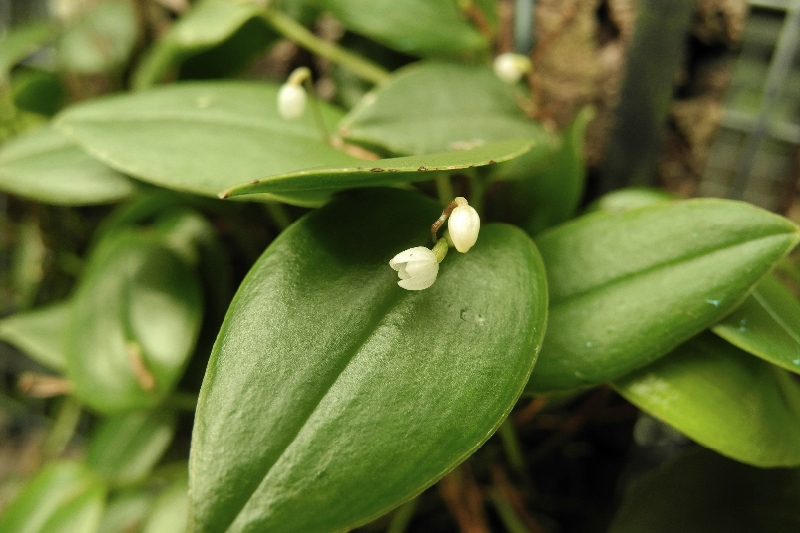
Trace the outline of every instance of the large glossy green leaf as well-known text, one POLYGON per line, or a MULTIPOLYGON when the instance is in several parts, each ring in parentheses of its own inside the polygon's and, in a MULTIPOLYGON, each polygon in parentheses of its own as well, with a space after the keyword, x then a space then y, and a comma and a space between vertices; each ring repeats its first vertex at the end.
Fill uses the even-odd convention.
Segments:
POLYGON ((800 304, 776 278, 769 276, 762 281, 742 304, 723 320, 712 328, 713 332, 742 349, 790 371, 800 374, 800 304))
POLYGON ((112 412, 151 407, 159 402, 176 384, 193 350, 202 318, 202 294, 196 273, 158 239, 133 230, 110 233, 95 249, 74 296, 65 342, 69 378, 74 383, 75 394, 97 411, 112 412))
POLYGON ((545 279, 537 250, 521 230, 505 225, 484 225, 476 245, 466 255, 452 251, 441 264, 437 281, 429 288, 418 292, 401 289, 388 261, 401 250, 429 243, 429 227, 442 211, 438 204, 413 193, 397 190, 373 189, 352 192, 312 213, 281 234, 252 268, 234 299, 211 356, 200 397, 193 436, 190 475, 195 532, 340 532, 381 514, 429 486, 476 449, 493 433, 514 404, 532 367, 544 327, 546 302, 545 279))
POLYGON ((314 168, 265 178, 235 187, 226 191, 220 196, 227 197, 261 193, 278 193, 315 190, 338 190, 350 188, 392 185, 432 179, 431 172, 449 171, 486 166, 516 158, 530 150, 533 142, 529 140, 513 140, 496 142, 472 149, 433 154, 392 158, 368 161, 359 166, 352 164, 314 168))
POLYGON ((145 477, 159 460, 174 437, 176 420, 173 413, 153 410, 128 413, 107 419, 95 430, 87 450, 86 461, 112 485, 127 485, 139 481, 145 477))
POLYGON ((105 499, 106 488, 104 482, 90 471, 89 467, 76 462, 59 462, 45 467, 25 485, 21 492, 0 517, 0 530, 4 533, 95 533, 100 521, 105 499))
MULTIPOLYGON (((193 5, 152 48, 134 73, 133 84, 135 89, 143 89, 151 86, 160 81, 175 64, 187 58, 220 45, 234 35, 249 21, 256 17, 262 8, 254 2, 237 2, 229 0, 201 0, 193 5)), ((261 32, 272 37, 272 33, 268 31, 265 25, 261 24, 261 32)), ((243 51, 239 49, 240 57, 243 51)))
POLYGON ((0 150, 0 189, 20 196, 47 203, 61 205, 82 205, 106 203, 120 200, 134 193, 134 185, 129 179, 89 156, 63 133, 48 127, 44 127, 6 143, 0 150))
MULTIPOLYGON (((92 155, 107 164, 130 175, 161 186, 214 197, 230 187, 272 174, 281 174, 315 166, 352 163, 355 159, 323 143, 311 113, 296 121, 288 121, 278 116, 276 108, 277 86, 264 83, 240 82, 193 82, 95 101, 66 110, 57 121, 57 125, 72 136, 92 155)), ((314 205, 324 200, 325 196, 298 193, 281 199, 301 204, 314 205)), ((336 108, 320 103, 325 122, 332 126, 342 115, 336 108)))
POLYGON ((673 426, 692 439, 736 460, 763 467, 800 465, 800 387, 787 372, 748 354, 710 333, 704 333, 679 347, 662 359, 613 382, 614 388, 634 405, 673 426))
POLYGON ((0 83, 5 83, 12 68, 18 63, 41 48, 55 37, 55 28, 51 22, 33 22, 10 29, 0 39, 0 83))
POLYGON ((57 59, 60 67, 68 71, 86 74, 96 74, 117 72, 122 69, 133 51, 137 36, 137 12, 133 0, 105 0, 84 8, 76 20, 68 26, 66 30, 59 38, 56 48, 57 59))
POLYGON ((537 142, 529 158, 547 159, 559 146, 558 138, 544 130, 540 124, 527 120, 515 102, 513 90, 499 80, 488 67, 431 62, 424 62, 411 65, 395 72, 388 82, 366 95, 362 100, 340 123, 338 133, 345 139, 390 153, 401 155, 443 152, 460 148, 479 146, 490 141, 529 138, 537 142))
POLYGON ((60 303, 47 307, 13 315, 0 320, 0 339, 13 345, 30 357, 43 365, 60 372, 65 370, 66 364, 62 341, 69 308, 68 303, 60 303))
POLYGON ((789 533, 800 531, 800 471, 796 469, 760 469, 732 461, 706 450, 692 451, 645 475, 630 487, 622 504, 607 533, 752 533, 756 532, 789 533))
POLYGON ((798 241, 798 228, 788 220, 744 203, 721 200, 691 200, 650 206, 618 213, 599 212, 588 215, 544 233, 537 241, 547 267, 550 308, 547 333, 539 362, 532 376, 529 390, 540 391, 571 388, 598 383, 614 379, 654 360, 722 318, 743 301, 749 291, 798 241))
POLYGON ((453 1, 404 0, 400 2, 393 0, 371 0, 367 5, 361 0, 317 0, 318 4, 335 15, 348 29, 371 38, 387 46, 405 53, 424 56, 450 56, 476 52, 487 48, 488 43, 485 37, 459 12, 458 3, 453 1))

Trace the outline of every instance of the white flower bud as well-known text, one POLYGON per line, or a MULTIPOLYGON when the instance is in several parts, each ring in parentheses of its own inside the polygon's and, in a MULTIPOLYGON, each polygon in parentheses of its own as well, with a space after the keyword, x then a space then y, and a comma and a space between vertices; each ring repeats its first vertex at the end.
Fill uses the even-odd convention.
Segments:
POLYGON ((478 237, 480 226, 480 218, 476 210, 465 203, 454 208, 449 217, 448 224, 448 228, 450 237, 456 250, 462 253, 467 252, 475 243, 478 237))
POLYGON ((277 99, 277 108, 280 115, 285 119, 289 120, 296 119, 302 116, 304 111, 307 99, 307 95, 305 89, 301 86, 289 83, 286 83, 280 87, 277 99))
POLYGON ((422 290, 431 286, 435 281, 438 273, 439 265, 436 255, 433 251, 425 247, 414 247, 397 254, 389 263, 392 268, 397 271, 400 279, 398 285, 403 288, 409 290, 422 290))
POLYGON ((527 56, 513 53, 505 53, 496 57, 493 64, 493 68, 496 75, 504 82, 508 84, 513 84, 518 82, 524 74, 529 73, 532 67, 530 60, 527 56))

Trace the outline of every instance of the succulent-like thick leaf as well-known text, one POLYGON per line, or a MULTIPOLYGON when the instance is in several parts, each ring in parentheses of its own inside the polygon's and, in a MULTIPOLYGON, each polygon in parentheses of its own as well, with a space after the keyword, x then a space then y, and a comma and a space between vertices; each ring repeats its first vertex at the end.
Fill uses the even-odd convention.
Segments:
MULTIPOLYGON (((175 63, 221 44, 232 36, 250 20, 257 16, 262 8, 253 2, 236 2, 228 0, 203 0, 196 3, 176 21, 165 36, 155 44, 134 73, 133 84, 135 89, 144 89, 158 83, 175 63)), ((264 25, 263 32, 269 32, 264 25)))
POLYGON ((351 164, 313 168, 276 176, 272 176, 235 187, 224 192, 221 197, 230 197, 261 193, 278 193, 315 190, 338 190, 350 188, 392 185, 433 179, 430 172, 450 171, 485 166, 513 159, 522 155, 531 149, 533 141, 529 140, 497 141, 477 148, 433 154, 392 158, 368 161, 359 166, 351 164))
POLYGON ((649 365, 613 382, 614 388, 629 401, 641 409, 671 425, 697 442, 739 461, 763 467, 800 465, 800 387, 787 372, 739 349, 710 333, 706 332, 675 349, 672 353, 649 365))
POLYGON ((319 5, 336 16, 347 29, 371 38, 389 47, 405 53, 423 56, 453 56, 487 49, 488 41, 459 11, 457 2, 418 0, 404 0, 400 2, 393 0, 371 0, 368 6, 359 0, 318 0, 319 5))
POLYGON ((429 227, 442 211, 437 203, 407 191, 371 189, 351 192, 303 218, 276 239, 250 271, 234 299, 211 356, 199 402, 193 435, 190 479, 195 532, 321 533, 345 530, 381 514, 429 486, 476 449, 498 428, 520 394, 534 361, 544 326, 547 300, 544 275, 537 250, 523 231, 507 225, 484 225, 476 244, 466 255, 451 251, 441 264, 436 283, 423 291, 407 291, 397 286, 397 275, 387 262, 401 250, 429 243, 429 227))
POLYGON ((116 72, 123 68, 134 48, 137 38, 137 11, 133 0, 105 0, 105 1, 89 5, 59 38, 56 48, 58 64, 65 70, 85 74, 104 74, 116 72))
POLYGON ((800 373, 800 304, 776 278, 769 276, 758 285, 744 302, 723 320, 712 328, 713 332, 740 348, 772 363, 796 373, 800 373))
POLYGON ((800 530, 800 469, 764 469, 751 467, 725 458, 706 450, 698 449, 690 452, 643 476, 628 489, 624 500, 607 533, 674 533, 678 532, 727 533, 749 533, 758 532, 789 533, 800 530))
POLYGON ((30 357, 43 365, 60 372, 65 370, 66 364, 62 341, 68 313, 69 306, 66 302, 22 313, 15 314, 0 320, 0 339, 13 345, 30 357))
POLYGON ((60 205, 84 205, 116 202, 134 193, 134 185, 129 179, 89 156, 73 141, 60 132, 47 126, 9 141, 0 150, 0 189, 21 196, 46 203, 60 205))
POLYGON ((7 82, 8 75, 15 65, 41 48, 55 37, 55 26, 49 22, 35 22, 15 27, 5 32, 0 41, 0 83, 7 82))
POLYGON ((434 153, 477 146, 491 141, 528 138, 537 142, 528 158, 548 159, 559 147, 558 138, 547 132, 537 123, 527 120, 514 100, 513 90, 498 79, 490 68, 484 67, 432 62, 424 62, 411 65, 395 72, 388 82, 366 95, 358 105, 339 123, 339 134, 347 140, 398 155, 434 153))
POLYGON ((612 380, 654 360, 722 318, 742 302, 750 290, 798 241, 798 228, 788 220, 745 203, 722 200, 691 200, 650 206, 618 213, 596 212, 548 231, 537 240, 547 268, 550 305, 547 333, 539 362, 529 384, 529 390, 541 391, 573 388, 612 380))
MULTIPOLYGON (((240 82, 192 82, 94 101, 65 110, 56 125, 71 135, 92 155, 105 163, 134 177, 165 187, 214 197, 228 188, 273 174, 281 174, 315 166, 347 164, 357 160, 325 144, 309 110, 301 120, 289 121, 281 118, 276 111, 277 86, 264 83, 240 82)), ((325 195, 298 193, 290 196, 282 195, 280 199, 297 204, 316 205, 325 199, 325 195)), ((342 116, 339 110, 320 102, 325 122, 331 126, 342 116)))
POLYGON ((106 491, 105 483, 84 465, 76 462, 60 462, 44 467, 25 486, 17 497, 5 510, 0 518, 0 530, 4 533, 94 533, 97 529, 103 509, 106 491))
POLYGON ((176 419, 173 413, 153 410, 128 413, 107 419, 96 429, 87 449, 86 461, 111 484, 119 486, 134 483, 144 478, 158 461, 172 440, 175 432, 176 419))
POLYGON ((154 503, 149 517, 141 529, 141 533, 182 533, 186 531, 189 520, 188 476, 184 473, 172 482, 158 497, 154 503))
POLYGON ((76 395, 96 410, 109 413, 151 407, 159 402, 173 387, 181 375, 195 344, 202 317, 202 299, 200 283, 195 272, 157 239, 132 230, 110 233, 95 249, 74 296, 65 342, 69 378, 74 383, 76 395))

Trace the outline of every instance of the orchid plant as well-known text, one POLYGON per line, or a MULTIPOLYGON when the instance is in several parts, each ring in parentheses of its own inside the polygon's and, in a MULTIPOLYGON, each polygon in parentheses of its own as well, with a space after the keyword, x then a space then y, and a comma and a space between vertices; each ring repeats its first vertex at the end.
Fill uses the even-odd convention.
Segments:
MULTIPOLYGON (((15 403, 44 406, 47 423, 37 471, 2 488, 0 532, 289 533, 439 531, 425 521, 427 489, 437 483, 445 505, 460 505, 448 486, 472 491, 490 508, 494 530, 555 531, 558 518, 530 492, 519 498, 496 462, 482 488, 469 484, 462 464, 484 445, 507 459, 521 488, 551 476, 530 466, 563 445, 585 412, 580 402, 613 396, 632 413, 627 442, 648 423, 699 445, 641 482, 604 524, 611 533, 652 531, 648 516, 674 525, 666 509, 683 498, 708 508, 691 516, 750 512, 761 500, 714 508, 709 496, 751 479, 779 495, 762 500, 771 509, 797 509, 800 501, 800 306, 793 296, 798 268, 788 256, 800 239, 794 222, 746 203, 721 199, 683 199, 659 190, 618 190, 587 205, 583 137, 593 111, 584 108, 561 131, 538 120, 529 56, 494 52, 501 26, 493 1, 357 0, 200 0, 193 2, 105 0, 53 21, 12 28, 0 41, 0 99, 9 112, 0 116, 0 188, 12 209, 2 223, 14 233, 15 281, 5 295, 0 335, 20 367, 15 403), (549 408, 563 421, 542 443, 524 428, 549 408), (81 238, 66 239, 44 220, 83 220, 81 238), (255 57, 275 62, 288 44, 308 50, 264 72, 255 57), (313 31, 322 14, 344 38, 323 38, 313 31), (69 91, 102 79, 109 94, 69 91)), ((667 530, 690 531, 696 523, 667 530)))

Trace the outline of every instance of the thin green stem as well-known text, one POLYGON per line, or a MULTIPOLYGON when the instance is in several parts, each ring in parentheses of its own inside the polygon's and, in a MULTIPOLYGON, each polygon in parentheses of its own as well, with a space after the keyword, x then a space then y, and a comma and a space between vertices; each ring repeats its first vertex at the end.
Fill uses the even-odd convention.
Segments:
POLYGON ((265 207, 267 214, 279 229, 281 232, 290 226, 292 222, 291 218, 281 202, 273 200, 270 200, 263 203, 265 207))
POLYGON ((517 435, 512 421, 507 418, 501 425, 498 430, 508 462, 513 468, 519 472, 526 472, 526 467, 525 463, 517 435))
POLYGON ((514 510, 512 505, 499 489, 492 487, 488 493, 490 499, 494 505, 506 529, 510 533, 530 533, 528 529, 520 519, 514 510))
POLYGON ((65 450, 74 435, 76 429, 82 412, 82 404, 77 398, 68 395, 63 398, 60 404, 53 424, 43 444, 43 454, 46 459, 56 458, 65 450))
POLYGON ((483 217, 483 202, 488 180, 483 176, 477 173, 470 175, 471 191, 469 202, 472 207, 483 217))
POLYGON ((450 175, 446 173, 436 173, 435 177, 435 181, 437 192, 440 202, 443 206, 447 206, 453 199, 455 195, 450 178, 450 175))
POLYGON ((406 530, 416 510, 418 503, 418 498, 414 498, 397 508, 385 533, 405 533, 406 530))
POLYGON ((312 112, 313 114, 322 138, 323 143, 330 144, 330 136, 324 120, 316 93, 314 85, 310 77, 309 77, 304 80, 307 90, 310 96, 312 112))
POLYGON ((267 8, 262 13, 262 18, 280 34, 317 55, 323 57, 347 68, 360 77, 375 84, 382 83, 388 79, 389 73, 381 67, 370 61, 334 44, 321 39, 286 14, 271 8, 267 8))

